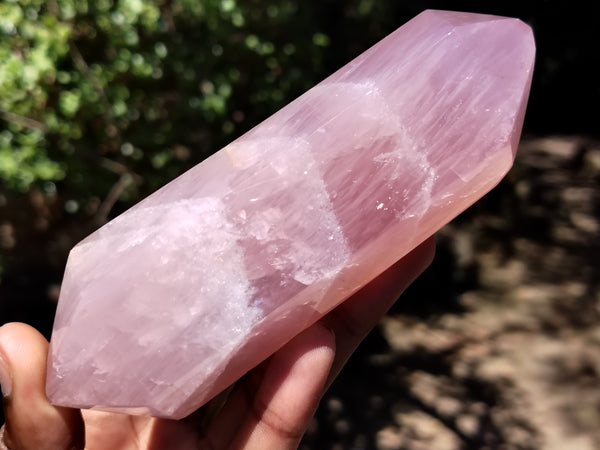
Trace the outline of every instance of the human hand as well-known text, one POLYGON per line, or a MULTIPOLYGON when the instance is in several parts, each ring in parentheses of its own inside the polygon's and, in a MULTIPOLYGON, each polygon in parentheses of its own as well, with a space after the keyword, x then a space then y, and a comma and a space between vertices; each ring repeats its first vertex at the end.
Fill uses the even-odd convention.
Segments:
POLYGON ((318 322, 297 336, 268 359, 239 380, 214 418, 207 425, 201 409, 185 419, 177 421, 88 410, 78 410, 50 405, 45 395, 45 380, 48 343, 36 330, 25 324, 11 323, 0 328, 0 380, 4 394, 5 424, 4 435, 0 437, 0 450, 55 450, 78 449, 97 450, 211 450, 232 449, 283 450, 296 449, 325 390, 337 375, 353 351, 403 291, 431 262, 434 252, 434 242, 431 238, 318 322))

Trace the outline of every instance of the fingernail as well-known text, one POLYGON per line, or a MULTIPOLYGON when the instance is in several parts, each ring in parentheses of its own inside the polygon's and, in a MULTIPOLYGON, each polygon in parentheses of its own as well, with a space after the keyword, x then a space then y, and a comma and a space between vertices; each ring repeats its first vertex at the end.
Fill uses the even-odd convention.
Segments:
POLYGON ((6 361, 0 353, 0 390, 3 396, 3 397, 7 397, 11 394, 12 390, 12 379, 11 379, 9 367, 6 361))

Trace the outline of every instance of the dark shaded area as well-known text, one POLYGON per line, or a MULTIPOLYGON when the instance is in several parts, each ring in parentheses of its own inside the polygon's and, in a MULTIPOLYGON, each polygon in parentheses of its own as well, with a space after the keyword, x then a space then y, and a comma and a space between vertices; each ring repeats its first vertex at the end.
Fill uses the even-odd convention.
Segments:
POLYGON ((348 4, 342 7, 345 2, 336 1, 322 2, 324 11, 321 17, 323 26, 330 30, 332 41, 329 56, 333 67, 340 67, 357 54, 364 50, 378 38, 383 36, 425 9, 441 9, 474 12, 520 18, 533 27, 537 45, 537 56, 536 69, 525 127, 527 131, 538 134, 581 133, 598 135, 598 117, 597 106, 600 99, 600 88, 597 82, 600 69, 600 56, 595 47, 599 39, 600 5, 583 1, 565 2, 548 0, 531 2, 491 1, 483 3, 475 1, 435 1, 427 3, 416 1, 392 2, 376 2, 368 20, 352 20, 339 12, 353 8, 348 4))

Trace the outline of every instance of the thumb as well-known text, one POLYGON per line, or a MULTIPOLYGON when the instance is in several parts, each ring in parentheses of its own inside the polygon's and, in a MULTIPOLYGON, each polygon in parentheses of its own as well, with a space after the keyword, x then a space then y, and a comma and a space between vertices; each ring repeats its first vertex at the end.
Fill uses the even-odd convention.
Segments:
POLYGON ((0 327, 0 380, 4 397, 5 429, 0 449, 6 446, 11 450, 70 450, 84 447, 84 430, 81 415, 78 410, 53 406, 48 402, 45 393, 46 364, 48 348, 48 343, 38 331, 27 325, 19 323, 10 323, 0 327))

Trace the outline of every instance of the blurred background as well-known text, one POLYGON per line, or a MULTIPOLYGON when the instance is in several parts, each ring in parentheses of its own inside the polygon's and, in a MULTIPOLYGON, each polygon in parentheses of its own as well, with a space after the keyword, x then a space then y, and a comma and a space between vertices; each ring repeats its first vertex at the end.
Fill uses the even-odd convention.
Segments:
POLYGON ((600 288, 599 284, 600 140, 600 20, 598 2, 556 1, 459 1, 325 0, 309 2, 286 0, 4 0, 0 2, 0 322, 25 321, 49 336, 66 257, 71 247, 96 228, 255 125, 424 9, 449 9, 519 17, 533 27, 538 47, 536 70, 522 142, 514 169, 495 190, 439 233, 437 258, 431 268, 411 287, 362 346, 325 398, 302 444, 302 449, 600 449, 600 288))

